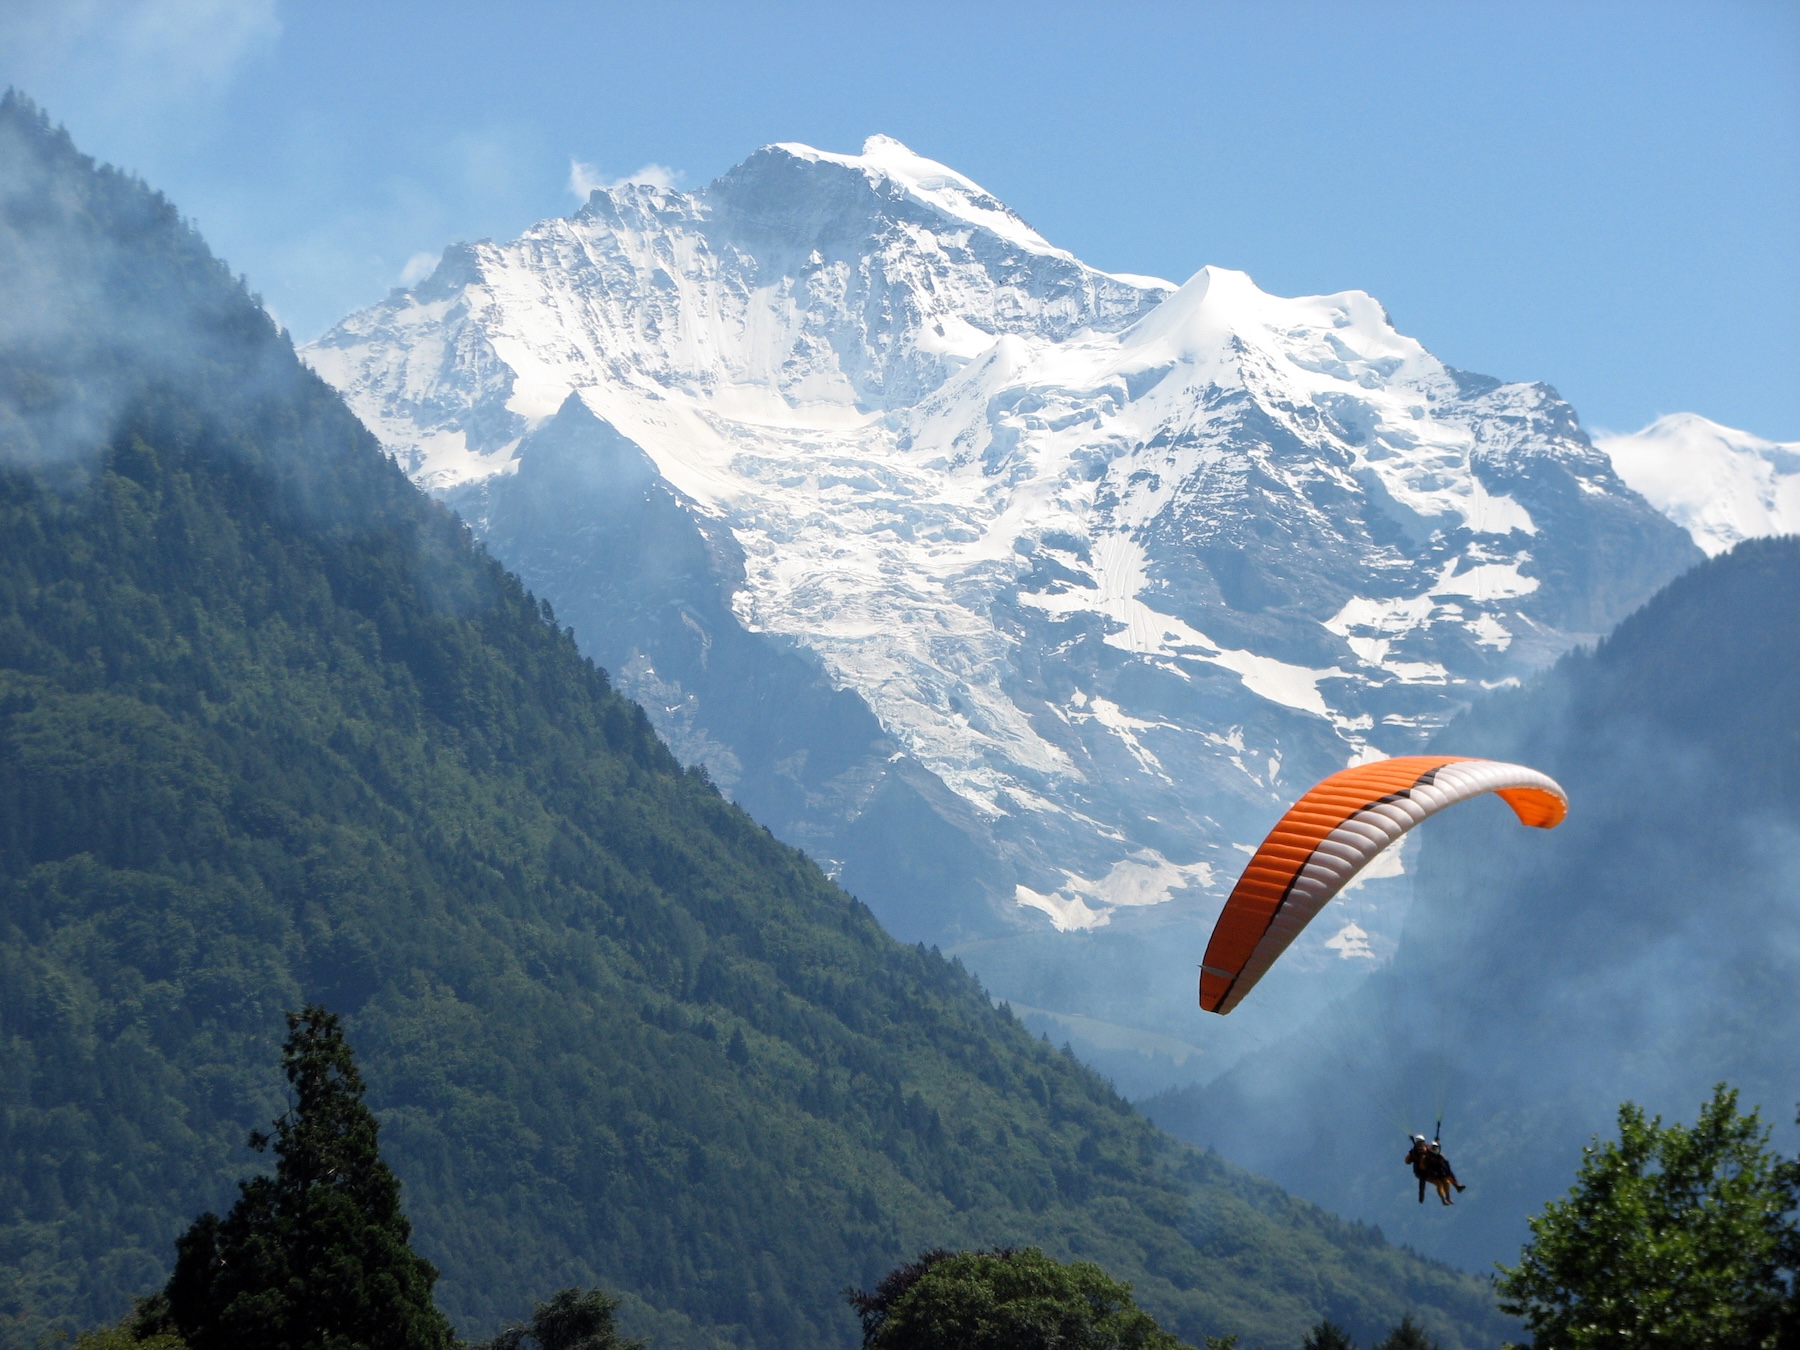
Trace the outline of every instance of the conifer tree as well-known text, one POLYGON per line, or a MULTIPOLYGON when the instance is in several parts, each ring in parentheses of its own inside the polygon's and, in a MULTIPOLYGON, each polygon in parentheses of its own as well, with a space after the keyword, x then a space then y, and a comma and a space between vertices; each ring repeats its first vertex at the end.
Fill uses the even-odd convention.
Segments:
POLYGON ((1301 1350, 1356 1350, 1355 1343, 1344 1328, 1327 1317, 1316 1324, 1302 1341, 1301 1350))
POLYGON ((409 1247, 410 1226, 401 1209, 399 1182, 378 1154, 378 1123, 363 1101, 364 1087, 337 1017, 319 1006, 289 1014, 283 1062, 291 1093, 291 1108, 274 1123, 274 1135, 252 1134, 251 1145, 260 1151, 274 1145, 276 1173, 240 1183, 240 1199, 224 1219, 204 1213, 178 1242, 176 1266, 165 1292, 170 1323, 192 1350, 450 1350, 453 1330, 431 1300, 437 1271, 409 1247))
POLYGON ((1387 1337, 1376 1343, 1374 1350, 1439 1350, 1438 1342, 1434 1341, 1414 1321, 1410 1314, 1406 1314, 1399 1325, 1392 1330, 1387 1337))

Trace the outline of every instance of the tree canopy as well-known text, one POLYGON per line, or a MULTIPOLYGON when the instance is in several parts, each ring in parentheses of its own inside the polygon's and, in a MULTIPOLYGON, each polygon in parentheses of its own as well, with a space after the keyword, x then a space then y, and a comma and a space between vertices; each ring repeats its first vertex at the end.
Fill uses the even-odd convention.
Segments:
POLYGON ((1438 1344, 1415 1321, 1411 1315, 1403 1315, 1402 1321, 1383 1339, 1375 1343, 1373 1350, 1440 1350, 1438 1344))
POLYGON ((1608 1350, 1647 1346, 1686 1350, 1745 1350, 1776 1345, 1784 1317, 1793 1336, 1796 1167, 1767 1148, 1768 1132, 1755 1111, 1739 1114, 1736 1091, 1720 1083, 1693 1126, 1666 1125, 1629 1102, 1618 1109, 1619 1137, 1585 1147, 1577 1180, 1565 1199, 1551 1202, 1531 1222, 1532 1236, 1516 1266, 1503 1266, 1497 1283, 1502 1308, 1524 1320, 1537 1350, 1608 1350))
POLYGON ((958 1252, 932 1250, 887 1274, 873 1292, 851 1290, 849 1297, 862 1322, 864 1350, 1182 1350, 1180 1342, 1133 1302, 1131 1286, 1113 1279, 1091 1262, 1058 1262, 1035 1248, 958 1252))
POLYGON ((1355 1345, 1346 1329, 1327 1317, 1322 1320, 1308 1332, 1301 1345, 1301 1350, 1355 1350, 1355 1345))
POLYGON ((621 1301, 598 1288, 583 1290, 570 1288, 558 1292, 547 1301, 536 1305, 529 1321, 509 1325, 491 1339, 475 1346, 473 1350, 569 1350, 645 1350, 646 1342, 624 1337, 614 1322, 621 1301))

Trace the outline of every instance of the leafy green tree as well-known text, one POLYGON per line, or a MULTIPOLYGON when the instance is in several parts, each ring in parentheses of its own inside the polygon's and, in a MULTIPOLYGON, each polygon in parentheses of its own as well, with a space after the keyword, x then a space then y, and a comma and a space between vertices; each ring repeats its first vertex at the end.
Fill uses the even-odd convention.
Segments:
POLYGON ((337 1017, 321 1007, 287 1015, 289 1034, 282 1053, 293 1104, 274 1124, 275 1135, 253 1134, 250 1143, 259 1151, 274 1143, 276 1173, 240 1183, 241 1197, 225 1219, 203 1214, 177 1243, 177 1261, 166 1290, 170 1326, 195 1350, 448 1350, 454 1341, 450 1325, 432 1302, 433 1267, 409 1248, 410 1226, 400 1207, 400 1184, 378 1154, 376 1120, 363 1101, 364 1087, 337 1017))
POLYGON ((1586 1147, 1576 1183, 1565 1201, 1552 1201, 1531 1223, 1533 1235, 1516 1267, 1500 1267, 1500 1307, 1525 1321, 1537 1350, 1595 1350, 1624 1346, 1717 1350, 1774 1346, 1789 1289, 1796 1238, 1791 1212, 1797 1200, 1794 1169, 1766 1147, 1768 1133, 1755 1112, 1739 1115, 1736 1091, 1720 1083, 1693 1127, 1665 1126, 1629 1102, 1619 1110, 1619 1139, 1586 1147))
POLYGON ((1320 1321, 1307 1335, 1301 1344, 1301 1350, 1356 1350, 1355 1344, 1345 1329, 1327 1317, 1320 1321))
POLYGON ((1180 1350, 1181 1344, 1133 1302, 1131 1285, 1113 1280, 1091 1262, 1056 1262, 1034 1247, 971 1252, 930 1251, 889 1273, 872 1292, 846 1291, 862 1322, 864 1350, 1103 1350, 1180 1350))
MULTIPOLYGON (((1781 1316, 1777 1344, 1780 1350, 1797 1350, 1800 1346, 1800 1223, 1788 1222, 1782 1232, 1777 1260, 1780 1269, 1786 1272, 1788 1283, 1787 1304, 1781 1316)), ((1790 1199, 1800 1199, 1800 1157, 1782 1164, 1780 1181, 1790 1199)), ((1800 1126, 1800 1110, 1796 1111, 1796 1124, 1800 1126)))
POLYGON ((1374 1350, 1439 1350, 1439 1344, 1427 1336, 1424 1330, 1417 1325, 1410 1314, 1406 1314, 1388 1336, 1376 1343, 1374 1350))
POLYGON ((557 1292, 548 1302, 535 1305, 530 1321, 505 1328, 492 1339, 478 1344, 474 1350, 523 1350, 528 1344, 538 1350, 642 1350, 647 1342, 625 1338, 613 1324, 620 1301, 597 1288, 584 1291, 572 1288, 557 1292))

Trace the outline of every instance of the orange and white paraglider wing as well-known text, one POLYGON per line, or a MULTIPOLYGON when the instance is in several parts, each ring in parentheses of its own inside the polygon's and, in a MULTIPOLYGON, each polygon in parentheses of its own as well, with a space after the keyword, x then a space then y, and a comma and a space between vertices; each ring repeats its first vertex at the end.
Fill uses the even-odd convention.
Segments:
POLYGON ((1567 814, 1567 797, 1550 777, 1521 765, 1457 756, 1413 756, 1389 759, 1340 771, 1319 783, 1290 808, 1259 847, 1229 897, 1212 933, 1201 968, 1200 1001, 1202 1009, 1225 1014, 1236 1006, 1313 917, 1374 857, 1421 821, 1448 806, 1486 792, 1494 792, 1510 805, 1524 825, 1553 829, 1567 814))

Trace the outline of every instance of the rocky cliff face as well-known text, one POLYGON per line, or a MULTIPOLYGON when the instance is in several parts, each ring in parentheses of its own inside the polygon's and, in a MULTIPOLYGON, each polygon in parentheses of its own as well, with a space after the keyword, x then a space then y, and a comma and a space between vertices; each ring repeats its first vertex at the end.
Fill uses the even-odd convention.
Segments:
MULTIPOLYGON (((1369 295, 1273 298, 1240 273, 1207 267, 1182 286, 1087 268, 962 175, 878 136, 856 157, 774 145, 694 194, 622 185, 512 241, 452 247, 432 278, 344 321, 306 352, 420 483, 452 500, 648 709, 665 736, 780 834, 811 850, 904 936, 965 945, 992 987, 1036 1008, 1189 1035, 1192 965, 1223 890, 1284 799, 1346 761, 1415 749, 1482 689, 1504 684, 1602 632, 1701 553, 1621 479, 1553 390, 1459 373, 1401 334, 1369 295)), ((1362 970, 1392 946, 1397 886, 1374 880, 1289 959, 1296 969, 1362 970)))

